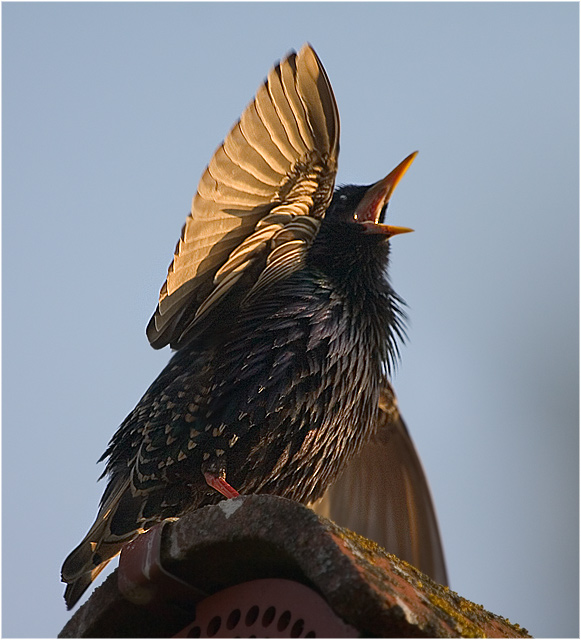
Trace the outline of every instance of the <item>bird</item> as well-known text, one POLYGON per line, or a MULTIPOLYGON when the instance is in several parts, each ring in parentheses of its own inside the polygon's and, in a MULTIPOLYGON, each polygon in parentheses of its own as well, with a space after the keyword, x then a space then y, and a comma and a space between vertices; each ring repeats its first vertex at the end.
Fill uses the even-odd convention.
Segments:
POLYGON ((345 490, 360 502, 362 481, 379 529, 396 529, 385 538, 395 553, 400 547, 412 561, 423 562, 416 548, 425 544, 434 575, 446 581, 442 549, 428 486, 415 449, 399 413, 390 380, 405 333, 404 301, 393 290, 388 274, 391 238, 412 229, 386 224, 386 211, 393 191, 416 157, 413 152, 377 183, 335 186, 339 149, 339 112, 327 73, 310 43, 292 52, 276 64, 211 159, 200 180, 146 333, 153 349, 172 348, 171 359, 114 434, 103 456, 107 481, 95 521, 81 543, 65 559, 61 572, 67 608, 72 608, 99 573, 125 545, 156 524, 201 507, 246 494, 270 494, 297 501, 332 516, 334 512, 364 530, 371 525, 352 508, 336 506, 352 502, 345 490), (376 453, 380 459, 375 484, 361 476, 376 453), (385 461, 394 465, 394 486, 384 483, 385 461), (342 481, 348 489, 333 490, 342 481), (415 482, 416 493, 404 487, 415 482), (398 536, 412 542, 399 545, 398 536))

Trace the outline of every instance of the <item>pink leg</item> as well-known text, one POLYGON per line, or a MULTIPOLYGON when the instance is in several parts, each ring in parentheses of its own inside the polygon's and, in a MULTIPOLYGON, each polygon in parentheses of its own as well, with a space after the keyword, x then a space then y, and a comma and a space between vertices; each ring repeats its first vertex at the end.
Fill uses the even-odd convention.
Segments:
POLYGON ((240 495, 235 489, 228 484, 224 478, 218 477, 213 474, 209 472, 204 472, 204 476, 206 481, 208 485, 216 490, 220 493, 227 498, 234 498, 240 495))

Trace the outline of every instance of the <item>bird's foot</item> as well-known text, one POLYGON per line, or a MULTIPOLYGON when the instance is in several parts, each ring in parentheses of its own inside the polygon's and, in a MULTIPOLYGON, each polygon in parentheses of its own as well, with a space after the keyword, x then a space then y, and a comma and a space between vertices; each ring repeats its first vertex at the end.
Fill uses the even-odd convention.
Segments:
POLYGON ((210 472, 207 471, 203 473, 207 484, 214 489, 227 498, 234 498, 240 496, 239 492, 235 489, 222 477, 217 476, 210 472))

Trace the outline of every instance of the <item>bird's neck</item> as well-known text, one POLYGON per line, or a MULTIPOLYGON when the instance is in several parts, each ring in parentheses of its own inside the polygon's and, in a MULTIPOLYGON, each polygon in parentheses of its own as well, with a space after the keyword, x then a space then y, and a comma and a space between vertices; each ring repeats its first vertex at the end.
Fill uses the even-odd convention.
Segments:
POLYGON ((353 325, 368 339, 371 352, 382 354, 382 359, 390 367, 398 352, 398 343, 404 336, 404 326, 405 316, 400 307, 403 302, 392 289, 387 275, 389 243, 384 236, 363 233, 360 225, 335 221, 327 223, 323 221, 317 237, 309 250, 306 262, 307 269, 318 276, 335 296, 342 299, 345 312, 353 325))
POLYGON ((389 295, 391 288, 387 279, 387 271, 389 251, 389 243, 384 236, 364 233, 361 225, 351 223, 329 222, 324 220, 315 240, 309 250, 306 261, 308 267, 320 272, 339 289, 356 296, 369 297, 389 295))

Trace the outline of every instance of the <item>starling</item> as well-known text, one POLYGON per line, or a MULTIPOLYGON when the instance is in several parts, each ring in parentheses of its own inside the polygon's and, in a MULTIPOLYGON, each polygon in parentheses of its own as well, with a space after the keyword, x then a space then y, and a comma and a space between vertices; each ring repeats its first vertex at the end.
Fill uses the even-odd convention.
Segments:
MULTIPOLYGON (((105 453, 107 483, 96 520, 81 544, 66 558, 62 570, 67 607, 71 608, 102 569, 129 541, 164 519, 241 494, 272 494, 308 504, 318 501, 345 468, 347 481, 360 473, 365 451, 376 443, 385 452, 383 440, 411 446, 400 462, 419 472, 419 493, 432 507, 425 479, 405 427, 398 427, 397 410, 388 377, 404 333, 402 303, 393 290, 386 274, 391 236, 412 230, 384 224, 384 215, 393 190, 415 157, 414 152, 383 179, 371 185, 334 187, 339 147, 339 114, 326 71, 312 48, 308 44, 276 65, 214 155, 202 176, 146 335, 155 349, 169 345, 176 353, 113 436, 105 453), (349 461, 359 461, 355 476, 349 476, 349 461)), ((377 500, 382 494, 381 481, 370 492, 377 500)), ((405 491, 400 486, 393 490, 406 505, 405 491)))

